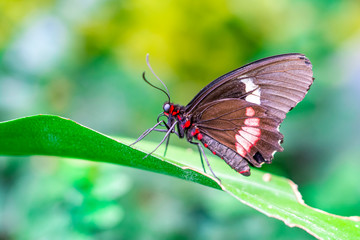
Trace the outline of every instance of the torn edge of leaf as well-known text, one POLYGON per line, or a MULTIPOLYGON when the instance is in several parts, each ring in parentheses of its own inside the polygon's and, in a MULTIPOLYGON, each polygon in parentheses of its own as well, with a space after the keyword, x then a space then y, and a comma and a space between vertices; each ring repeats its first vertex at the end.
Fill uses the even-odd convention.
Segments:
POLYGON ((289 184, 291 187, 295 195, 298 202, 304 206, 313 210, 321 213, 324 214, 335 217, 347 220, 356 221, 360 221, 360 216, 352 216, 346 217, 329 213, 319 209, 315 208, 312 207, 306 204, 302 198, 302 196, 300 192, 298 190, 298 185, 293 182, 294 181, 288 180, 289 184))

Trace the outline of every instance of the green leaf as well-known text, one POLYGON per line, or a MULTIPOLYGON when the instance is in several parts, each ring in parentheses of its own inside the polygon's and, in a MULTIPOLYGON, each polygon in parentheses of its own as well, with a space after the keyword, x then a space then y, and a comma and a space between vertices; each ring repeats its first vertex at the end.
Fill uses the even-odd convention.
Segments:
POLYGON ((220 179, 221 183, 211 175, 203 173, 200 162, 198 152, 183 149, 171 146, 166 158, 162 157, 156 153, 146 159, 142 158, 157 145, 156 144, 142 141, 136 145, 136 149, 126 146, 132 140, 126 139, 116 140, 85 127, 71 120, 49 115, 37 115, 0 123, 0 155, 47 155, 90 160, 118 164, 137 168, 173 176, 223 190, 242 202, 269 216, 282 220, 286 224, 291 227, 295 226, 303 229, 319 239, 360 239, 360 217, 343 217, 327 213, 304 204, 296 185, 290 180, 253 169, 251 177, 244 177, 234 171, 222 161, 215 157, 209 156, 212 167, 220 179))

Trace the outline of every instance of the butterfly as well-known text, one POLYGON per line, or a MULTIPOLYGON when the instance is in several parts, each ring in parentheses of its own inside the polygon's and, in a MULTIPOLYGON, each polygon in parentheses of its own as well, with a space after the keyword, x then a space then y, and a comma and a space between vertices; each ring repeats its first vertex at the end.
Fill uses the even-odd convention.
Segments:
POLYGON ((165 93, 169 99, 163 105, 163 112, 159 115, 157 124, 143 133, 133 144, 137 143, 153 130, 166 133, 163 139, 150 155, 167 139, 166 150, 169 142, 170 134, 174 133, 181 138, 185 138, 189 142, 198 146, 204 171, 203 155, 212 174, 216 177, 205 154, 203 146, 222 159, 234 170, 245 176, 250 176, 250 169, 249 164, 256 167, 261 167, 264 163, 270 164, 276 152, 284 151, 281 145, 283 137, 279 130, 280 125, 288 112, 296 106, 305 96, 313 82, 312 63, 302 54, 290 53, 269 57, 250 63, 232 71, 216 79, 203 88, 186 106, 171 103, 169 92, 166 86, 157 76, 152 69, 147 59, 148 66, 153 73, 164 86, 166 91, 151 84, 145 77, 145 71, 142 78, 149 84, 165 93), (168 121, 160 120, 159 117, 165 117, 168 121), (166 128, 161 130, 157 127, 162 126, 166 128))

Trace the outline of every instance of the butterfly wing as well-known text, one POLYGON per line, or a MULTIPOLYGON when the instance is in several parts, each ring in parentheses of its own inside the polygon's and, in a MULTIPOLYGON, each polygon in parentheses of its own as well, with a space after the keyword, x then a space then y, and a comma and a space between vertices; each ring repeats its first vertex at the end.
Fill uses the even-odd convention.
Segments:
POLYGON ((312 66, 310 62, 303 54, 284 54, 262 59, 246 65, 220 77, 209 84, 195 96, 195 97, 186 107, 185 111, 189 114, 196 113, 201 106, 214 101, 231 98, 242 99, 249 102, 260 105, 266 108, 269 114, 278 118, 282 121, 285 117, 286 113, 294 107, 302 100, 313 82, 312 66))
POLYGON ((278 127, 280 123, 280 119, 276 117, 268 115, 266 108, 256 104, 248 102, 242 99, 221 99, 207 104, 201 107, 194 117, 195 126, 199 128, 200 132, 207 135, 236 152, 249 161, 252 165, 260 167, 263 162, 270 163, 274 153, 283 150, 280 144, 284 136, 279 132, 278 127))
POLYGON ((284 137, 279 131, 279 126, 288 112, 302 100, 313 82, 312 64, 303 54, 285 54, 259 60, 228 73, 212 82, 199 92, 191 102, 185 107, 185 114, 192 117, 193 126, 198 127, 200 132, 207 135, 221 144, 233 150, 258 168, 264 163, 270 163, 275 152, 284 150, 280 145, 284 137))

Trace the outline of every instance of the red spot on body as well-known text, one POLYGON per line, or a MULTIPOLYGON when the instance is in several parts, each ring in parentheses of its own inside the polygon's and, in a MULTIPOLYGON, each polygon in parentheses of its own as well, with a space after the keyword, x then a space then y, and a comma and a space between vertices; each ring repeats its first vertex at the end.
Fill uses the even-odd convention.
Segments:
POLYGON ((247 107, 246 110, 246 116, 251 117, 255 115, 255 110, 251 107, 247 107))
POLYGON ((198 129, 196 129, 190 134, 193 136, 197 135, 196 134, 200 133, 198 129))
POLYGON ((177 115, 178 120, 181 121, 181 116, 179 115, 177 115))
POLYGON ((174 107, 175 106, 171 105, 169 111, 169 113, 172 113, 174 109, 174 107))
POLYGON ((204 146, 206 148, 208 148, 208 144, 205 143, 204 146))
POLYGON ((200 132, 198 135, 197 133, 197 139, 200 140, 204 137, 203 136, 200 132))
POLYGON ((184 128, 188 128, 190 125, 190 120, 187 120, 184 125, 184 128))
POLYGON ((169 113, 165 112, 163 113, 167 116, 169 116, 169 113))
POLYGON ((249 119, 245 119, 244 123, 246 124, 244 125, 251 126, 259 126, 260 120, 259 118, 247 118, 249 119))
POLYGON ((250 170, 245 170, 243 171, 239 171, 238 173, 242 174, 250 172, 248 171, 250 170))

